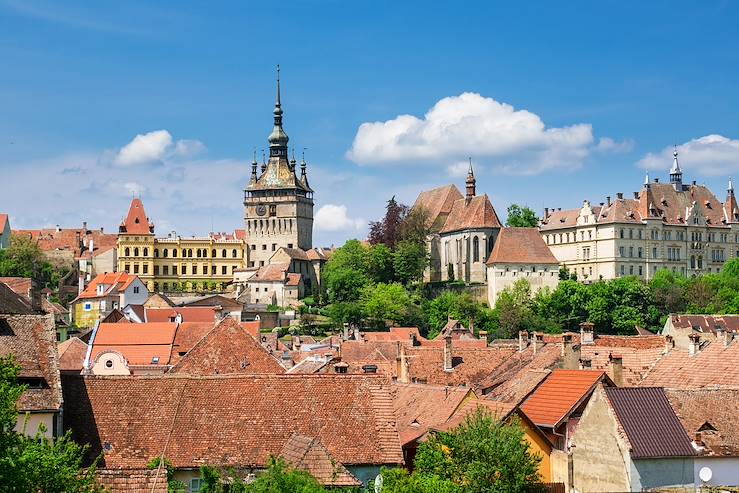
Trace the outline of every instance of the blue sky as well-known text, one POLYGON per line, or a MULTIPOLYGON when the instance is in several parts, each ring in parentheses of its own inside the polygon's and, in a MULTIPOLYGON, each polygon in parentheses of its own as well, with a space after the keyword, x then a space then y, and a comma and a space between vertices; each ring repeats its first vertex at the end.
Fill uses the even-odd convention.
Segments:
POLYGON ((478 193, 488 193, 501 217, 510 203, 567 208, 640 189, 647 168, 652 176, 666 179, 673 143, 678 145, 685 179, 707 183, 723 201, 728 176, 739 172, 739 2, 540 2, 517 6, 512 2, 403 2, 81 2, 0 0, 0 198, 0 211, 10 213, 12 227, 75 226, 83 222, 113 230, 125 214, 132 193, 140 194, 159 235, 174 229, 183 236, 242 227, 242 198, 254 147, 260 155, 271 128, 275 63, 282 66, 285 129, 299 156, 305 146, 311 184, 316 190, 316 245, 341 244, 347 237, 364 237, 366 221, 378 217, 391 194, 410 204, 420 190, 453 182, 463 190, 462 163, 471 155, 478 179, 478 193))

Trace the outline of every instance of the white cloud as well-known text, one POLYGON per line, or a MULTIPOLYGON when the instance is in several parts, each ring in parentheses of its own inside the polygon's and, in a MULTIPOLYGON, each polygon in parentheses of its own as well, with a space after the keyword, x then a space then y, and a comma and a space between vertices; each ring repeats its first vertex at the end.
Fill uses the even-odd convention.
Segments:
MULTIPOLYGON (((712 134, 703 137, 697 138, 677 146, 679 163, 683 170, 688 169, 697 174, 707 176, 720 176, 739 172, 739 140, 735 140, 716 134, 712 134)), ((642 168, 651 169, 667 170, 672 166, 674 147, 666 147, 659 152, 646 154, 637 164, 642 168)))
POLYGON ((314 223, 317 230, 324 231, 336 231, 359 230, 365 226, 366 221, 360 218, 352 219, 347 214, 347 208, 345 205, 325 204, 315 213, 314 223))
POLYGON ((180 157, 191 157, 205 150, 204 144, 196 140, 181 140, 174 142, 170 133, 166 130, 157 130, 142 134, 136 135, 133 140, 121 148, 115 155, 113 159, 114 164, 122 166, 132 166, 155 163, 161 163, 165 160, 180 157))
POLYGON ((622 141, 617 141, 608 137, 603 137, 599 139, 598 143, 595 147, 595 150, 605 153, 623 153, 630 152, 634 147, 634 141, 631 139, 626 139, 622 141))
POLYGON ((441 99, 421 118, 410 115, 402 115, 384 122, 369 122, 361 124, 346 157, 360 164, 374 165, 415 162, 419 163, 442 162, 468 155, 487 158, 499 171, 518 174, 532 174, 555 168, 578 168, 587 156, 594 140, 592 126, 583 123, 570 126, 547 128, 539 116, 526 110, 517 110, 510 105, 473 93, 467 93, 441 99))
MULTIPOLYGON (((469 161, 459 161, 455 163, 447 166, 447 174, 451 177, 466 177, 468 172, 469 166, 469 161)), ((479 171, 479 166, 475 166, 474 171, 477 174, 479 171)))
POLYGON ((136 182, 127 182, 123 184, 123 187, 127 193, 128 196, 140 196, 146 191, 146 187, 136 182))

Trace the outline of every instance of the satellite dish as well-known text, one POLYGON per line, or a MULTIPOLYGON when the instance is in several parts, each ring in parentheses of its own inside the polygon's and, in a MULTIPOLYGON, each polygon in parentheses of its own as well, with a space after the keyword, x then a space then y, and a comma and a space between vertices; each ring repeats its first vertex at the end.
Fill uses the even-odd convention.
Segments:
POLYGON ((705 466, 699 470, 699 477, 703 483, 708 482, 712 479, 713 474, 711 469, 709 467, 705 466))
POLYGON ((374 482, 374 489, 375 493, 381 493, 383 485, 383 478, 381 474, 378 474, 375 479, 374 482))

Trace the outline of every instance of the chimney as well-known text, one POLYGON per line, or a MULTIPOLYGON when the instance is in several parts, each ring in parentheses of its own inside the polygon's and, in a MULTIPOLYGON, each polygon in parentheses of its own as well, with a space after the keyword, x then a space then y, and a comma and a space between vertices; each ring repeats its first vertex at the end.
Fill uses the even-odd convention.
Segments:
POLYGON ((101 226, 100 228, 100 232, 101 234, 104 233, 104 227, 101 226))
POLYGON ((606 198, 606 202, 609 207, 611 204, 611 196, 607 196, 606 198))
POLYGON ((562 337, 562 345, 563 369, 570 370, 579 369, 580 363, 580 346, 574 344, 572 333, 564 333, 562 337))
POLYGON ((639 192, 633 192, 633 195, 634 199, 639 199, 639 192))
POLYGON ((587 370, 592 368, 592 360, 589 358, 582 358, 582 356, 579 362, 579 369, 582 370, 587 370))
POLYGON ((405 347, 402 343, 398 342, 398 356, 397 381, 400 383, 410 383, 409 372, 409 363, 405 347))
POLYGON ((362 340, 359 328, 356 324, 352 324, 353 328, 353 334, 354 340, 358 340, 356 341, 362 340))
POLYGON ((301 342, 300 337, 297 333, 293 337, 292 345, 294 350, 299 351, 301 346, 301 342))
POLYGON ((60 225, 58 224, 56 224, 56 232, 60 232, 61 230, 60 225))
POLYGON ((622 192, 618 192, 617 195, 617 199, 623 199, 623 194, 622 192))
POLYGON ((700 335, 697 333, 692 333, 688 335, 689 339, 689 355, 692 356, 696 355, 700 350, 700 335))
POLYGON ((343 330, 342 339, 345 341, 349 340, 349 325, 348 323, 344 323, 343 326, 343 330))
POLYGON ((654 178, 654 183, 658 183, 657 184, 659 183, 659 178, 657 177, 658 178, 654 178))
POLYGON ((589 345, 594 343, 594 324, 590 322, 583 322, 578 326, 580 327, 581 343, 583 345, 589 345))
POLYGON ((721 343, 725 346, 727 345, 725 335, 726 337, 726 332, 722 326, 716 325, 715 328, 717 341, 721 343))
POLYGON ((478 339, 483 340, 487 341, 486 342, 487 344, 488 332, 483 330, 479 330, 478 333, 478 339))
POLYGON ((549 209, 550 208, 546 207, 544 209, 544 219, 546 220, 549 216, 549 209))
POLYGON ((536 352, 544 346, 544 334, 542 333, 534 332, 534 338, 533 353, 536 354, 536 352))
POLYGON ((672 350, 674 347, 674 340, 672 336, 670 335, 666 335, 665 338, 665 345, 664 352, 665 354, 672 350))
POLYGON ((520 331, 519 330, 518 341, 518 348, 519 352, 523 352, 528 346, 529 343, 528 332, 524 330, 520 331))
POLYGON ((284 351, 281 357, 281 363, 284 368, 289 369, 293 367, 294 365, 293 359, 291 357, 288 351, 286 351, 288 350, 284 351))
POLYGON ((31 306, 32 310, 36 313, 42 313, 42 298, 41 291, 38 286, 38 282, 35 278, 31 280, 31 293, 30 291, 31 306))
POLYGON ((623 361, 621 355, 616 355, 612 354, 608 356, 611 363, 612 371, 612 379, 616 386, 621 387, 623 386, 623 361))
POLYGON ((87 222, 85 221, 83 221, 83 225, 82 228, 84 233, 88 232, 87 231, 87 222))
POLYGON ((452 339, 451 335, 446 335, 444 338, 444 371, 453 371, 452 343, 452 339))
POLYGON ((697 446, 702 447, 704 446, 704 444, 702 440, 702 436, 700 431, 696 431, 694 441, 697 446))

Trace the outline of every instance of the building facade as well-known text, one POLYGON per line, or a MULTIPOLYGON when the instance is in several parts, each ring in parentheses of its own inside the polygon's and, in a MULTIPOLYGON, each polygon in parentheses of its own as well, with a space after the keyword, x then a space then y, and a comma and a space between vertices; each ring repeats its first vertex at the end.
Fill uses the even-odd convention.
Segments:
POLYGON ((427 247, 430 257, 429 267, 425 271, 424 280, 428 282, 454 280, 460 280, 471 283, 484 283, 487 279, 487 271, 485 263, 495 243, 501 224, 487 194, 476 196, 476 180, 470 163, 466 183, 466 193, 464 198, 454 185, 450 185, 421 193, 414 204, 414 210, 422 210, 426 218, 426 224, 430 231, 427 241, 427 247))
POLYGON ((608 197, 596 207, 586 200, 580 209, 562 210, 545 210, 539 229, 544 240, 560 263, 578 275, 578 279, 585 282, 629 276, 636 276, 649 281, 659 269, 667 269, 677 274, 689 276, 720 272, 727 260, 739 257, 739 211, 731 178, 724 204, 704 185, 683 183, 676 150, 669 183, 650 182, 648 175, 639 193, 634 191, 633 198, 624 198, 623 193, 617 193, 615 201, 608 197))
POLYGON ((247 257, 246 239, 243 230, 237 230, 232 234, 212 233, 204 237, 183 237, 175 234, 165 238, 156 238, 154 234, 154 226, 146 215, 142 201, 138 198, 133 198, 127 217, 119 227, 117 270, 136 275, 143 281, 151 292, 196 291, 222 291, 231 283, 235 271, 244 267, 247 257))
POLYGON ((113 311, 122 309, 128 305, 139 305, 144 303, 150 294, 145 283, 135 275, 130 275, 125 272, 117 272, 97 275, 78 297, 70 303, 72 308, 73 322, 79 327, 93 327, 95 323, 102 319, 113 311))
POLYGON ((274 111, 274 126, 269 138, 269 160, 262 164, 259 174, 255 155, 252 165, 250 180, 245 190, 244 203, 244 215, 246 235, 249 239, 249 257, 246 269, 255 271, 269 263, 269 259, 280 248, 308 250, 312 248, 313 204, 313 191, 308 183, 307 166, 304 156, 300 165, 300 176, 297 175, 297 161, 288 159, 288 143, 289 139, 282 126, 283 111, 281 105, 279 72, 278 68, 276 101, 274 111))

